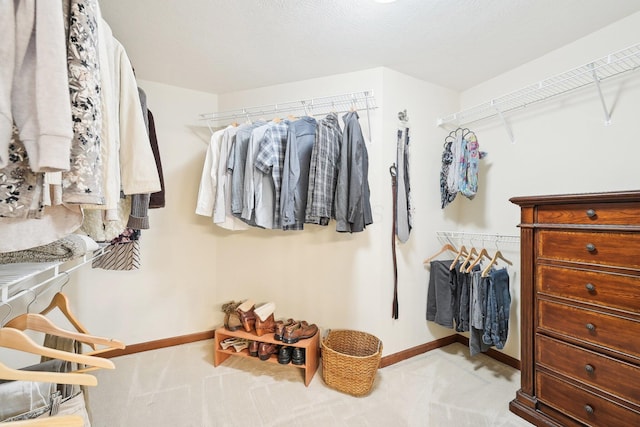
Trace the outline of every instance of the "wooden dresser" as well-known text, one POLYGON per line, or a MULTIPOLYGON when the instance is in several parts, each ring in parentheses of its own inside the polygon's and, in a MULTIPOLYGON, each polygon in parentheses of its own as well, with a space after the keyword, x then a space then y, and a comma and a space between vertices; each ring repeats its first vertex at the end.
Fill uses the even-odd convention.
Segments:
POLYGON ((539 426, 640 426, 640 192, 621 192, 523 197, 509 199, 521 207, 521 387, 510 405, 510 411, 539 426))

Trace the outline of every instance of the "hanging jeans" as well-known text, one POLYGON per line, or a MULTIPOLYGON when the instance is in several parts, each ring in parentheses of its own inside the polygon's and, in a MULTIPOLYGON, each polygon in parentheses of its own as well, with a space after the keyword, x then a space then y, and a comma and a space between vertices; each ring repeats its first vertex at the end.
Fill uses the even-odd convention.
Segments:
POLYGON ((454 307, 454 302, 456 290, 455 272, 450 271, 449 267, 453 260, 445 261, 436 260, 431 262, 430 274, 428 286, 426 320, 434 322, 442 326, 453 329, 454 307))
POLYGON ((509 319, 509 315, 511 300, 509 289, 509 275, 506 269, 491 270, 489 277, 489 285, 487 291, 487 305, 484 329, 484 333, 482 339, 485 344, 495 345, 497 349, 502 349, 506 342, 508 334, 509 319))

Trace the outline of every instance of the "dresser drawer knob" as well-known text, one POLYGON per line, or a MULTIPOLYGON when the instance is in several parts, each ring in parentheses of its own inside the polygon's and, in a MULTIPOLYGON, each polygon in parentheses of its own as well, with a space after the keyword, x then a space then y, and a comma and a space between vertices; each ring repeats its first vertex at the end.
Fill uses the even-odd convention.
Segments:
POLYGON ((595 325, 591 324, 592 323, 587 323, 585 326, 587 327, 585 328, 591 332, 594 332, 596 328, 595 325))
POLYGON ((595 245, 591 243, 588 243, 586 246, 586 250, 589 252, 594 252, 596 249, 595 245))
POLYGON ((588 209, 586 212, 587 217, 592 218, 593 218, 597 215, 596 214, 595 210, 591 209, 588 209))
POLYGON ((587 414, 591 415, 595 412, 594 411, 593 407, 587 404, 587 405, 584 406, 584 408, 587 414))
POLYGON ((586 365, 585 366, 585 371, 590 374, 592 374, 593 373, 595 369, 592 365, 588 364, 586 365))
POLYGON ((592 293, 595 292, 595 285, 594 285, 591 283, 587 283, 585 286, 588 292, 592 293))

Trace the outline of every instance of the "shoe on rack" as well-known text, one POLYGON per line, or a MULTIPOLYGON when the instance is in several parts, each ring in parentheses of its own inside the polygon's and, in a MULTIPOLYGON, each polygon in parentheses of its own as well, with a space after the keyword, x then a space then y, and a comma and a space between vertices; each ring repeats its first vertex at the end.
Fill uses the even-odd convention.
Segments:
POLYGON ((274 318, 275 304, 271 302, 262 305, 254 310, 255 316, 255 330, 257 335, 261 336, 275 331, 275 320, 274 318))
POLYGON ((239 317, 237 313, 237 307, 242 303, 240 302, 231 301, 222 305, 222 310, 225 314, 224 321, 224 326, 227 330, 231 331, 235 331, 243 327, 239 317))
POLYGON ((282 345, 278 353, 278 363, 283 364, 289 364, 291 361, 293 347, 282 345))
POLYGON ((236 311, 243 327, 246 332, 250 332, 254 329, 255 323, 255 315, 254 311, 255 305, 253 301, 249 299, 244 302, 238 306, 236 311))
POLYGON ((258 357, 258 353, 260 342, 256 341, 252 341, 249 343, 248 352, 249 350, 249 355, 253 357, 258 357))
POLYGON ((295 347, 292 351, 291 358, 291 363, 295 365, 304 365, 305 361, 305 352, 304 348, 295 347))
POLYGON ((221 348, 225 350, 241 340, 240 338, 231 337, 223 340, 220 343, 221 348))
POLYGON ((240 339, 240 340, 236 342, 232 345, 235 351, 238 352, 239 352, 244 349, 248 348, 249 344, 249 341, 246 339, 240 339))
POLYGON ((317 325, 313 324, 309 325, 306 321, 301 321, 303 322, 297 323, 298 327, 285 327, 285 330, 282 339, 283 342, 289 344, 297 343, 299 340, 313 337, 318 331, 317 325))
POLYGON ((269 359, 271 355, 277 353, 279 350, 280 345, 263 342, 260 342, 258 350, 258 356, 260 360, 265 361, 269 359))
POLYGON ((274 339, 281 342, 284 329, 287 326, 293 325, 295 323, 295 319, 290 318, 285 321, 279 320, 275 322, 274 339))

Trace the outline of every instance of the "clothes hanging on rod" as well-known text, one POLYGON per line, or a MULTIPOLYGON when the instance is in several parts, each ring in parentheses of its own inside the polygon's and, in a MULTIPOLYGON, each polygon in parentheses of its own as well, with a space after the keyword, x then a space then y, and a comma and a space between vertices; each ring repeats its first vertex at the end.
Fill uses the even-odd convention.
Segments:
POLYGON ((430 264, 430 275, 428 284, 426 320, 434 322, 442 326, 461 332, 470 332, 469 344, 472 356, 480 352, 485 352, 490 348, 494 346, 499 349, 503 348, 508 337, 509 321, 509 314, 511 299, 509 288, 510 278, 506 268, 494 269, 484 278, 480 268, 475 268, 472 272, 460 271, 460 262, 456 263, 453 269, 448 269, 452 260, 432 260, 430 264))
MULTIPOLYGON (((487 351, 490 347, 503 348, 508 336, 508 327, 511 298, 509 289, 510 277, 506 266, 513 265, 497 248, 498 235, 492 241, 497 243, 494 255, 490 257, 490 251, 483 247, 479 248, 474 246, 469 249, 467 257, 463 259, 456 255, 455 259, 437 260, 433 258, 447 251, 455 252, 455 247, 449 243, 445 244, 441 250, 427 260, 430 266, 430 273, 427 292, 427 302, 426 319, 448 328, 454 329, 458 332, 470 332, 469 342, 471 355, 487 351), (505 266, 498 266, 498 260, 505 264, 505 266)), ((466 247, 461 246, 459 252, 466 251, 466 247)), ((491 235, 480 235, 486 237, 491 235)))
POLYGON ((8 234, 0 242, 0 252, 24 250, 49 243, 75 232, 93 213, 97 231, 110 222, 120 221, 114 236, 99 237, 90 230, 87 234, 98 241, 108 241, 123 231, 129 220, 131 228, 145 228, 147 197, 132 207, 119 209, 122 190, 125 195, 145 195, 161 190, 158 168, 143 115, 143 106, 130 62, 122 45, 114 38, 108 25, 102 18, 97 0, 71 0, 63 2, 15 2, 7 7, 5 19, 9 22, 15 36, 5 38, 7 53, 16 61, 4 61, 0 68, 0 86, 16 89, 4 93, 13 95, 0 100, 0 108, 14 123, 0 123, 0 225, 8 234), (37 47, 42 43, 46 44, 45 50, 37 47))
POLYGON ((479 160, 483 159, 488 153, 479 150, 479 144, 475 133, 467 129, 458 128, 450 133, 445 139, 440 176, 441 202, 441 208, 444 208, 453 201, 458 193, 459 193, 471 200, 475 197, 478 185, 478 178, 479 160))
POLYGON ((337 218, 336 231, 361 232, 371 221, 368 182, 368 162, 364 140, 356 111, 344 114, 345 129, 341 130, 337 114, 331 113, 319 120, 309 116, 243 124, 237 127, 230 126, 214 133, 208 148, 200 183, 196 214, 213 217, 214 224, 231 230, 246 230, 249 226, 267 229, 300 230, 307 224, 328 225, 330 218, 337 218), (342 179, 336 166, 338 160, 344 163, 341 170, 345 175, 342 179), (363 177, 357 182, 351 181, 351 174, 363 177), (355 153, 357 162, 347 161, 355 153), (352 209, 348 221, 345 209, 352 209), (340 189, 339 182, 343 182, 345 188, 340 189))

